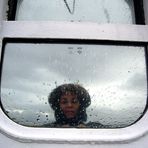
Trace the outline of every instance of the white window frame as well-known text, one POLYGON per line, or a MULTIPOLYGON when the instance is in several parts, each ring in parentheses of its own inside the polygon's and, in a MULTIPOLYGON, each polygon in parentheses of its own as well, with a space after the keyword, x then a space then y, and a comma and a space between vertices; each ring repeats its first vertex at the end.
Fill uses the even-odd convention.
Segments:
MULTIPOLYGON (((1 21, 0 22, 0 36, 1 42, 6 38, 29 39, 73 39, 84 40, 107 41, 111 41, 132 42, 148 44, 148 25, 135 25, 113 24, 106 24, 75 22, 64 22, 44 21, 40 22, 40 21, 5 21, 6 4, 7 0, 1 0, 0 3, 1 8, 0 17, 1 21)), ((77 129, 73 128, 69 129, 57 128, 35 128, 27 127, 17 124, 8 118, 0 107, 0 131, 9 137, 16 140, 23 142, 38 142, 45 143, 43 142, 52 143, 80 143, 78 144, 85 143, 122 143, 120 142, 126 143, 137 139, 145 135, 148 131, 148 112, 146 112, 140 120, 134 124, 125 128, 109 129, 77 129)), ((148 17, 148 1, 144 0, 145 12, 148 17)), ((146 18, 146 22, 148 23, 148 18, 146 18)), ((2 49, 2 44, 1 44, 0 49, 2 49)))

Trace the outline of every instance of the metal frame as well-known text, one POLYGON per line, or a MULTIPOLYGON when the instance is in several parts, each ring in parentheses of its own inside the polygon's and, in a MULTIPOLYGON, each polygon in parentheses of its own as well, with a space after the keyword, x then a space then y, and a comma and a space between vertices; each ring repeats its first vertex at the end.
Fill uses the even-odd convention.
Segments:
MULTIPOLYGON (((113 41, 114 42, 123 42, 141 44, 141 43, 147 45, 148 43, 148 25, 122 25, 108 24, 86 23, 64 22, 53 22, 47 21, 43 22, 27 21, 12 21, 14 22, 1 21, 4 19, 1 19, 0 26, 0 35, 1 41, 7 38, 12 38, 23 39, 21 38, 30 39, 44 39, 48 40, 53 39, 65 39, 88 40, 109 42, 113 41)), ((0 132, 13 139, 18 141, 25 142, 48 143, 72 143, 85 144, 89 143, 93 144, 98 143, 128 143, 138 139, 142 137, 148 133, 148 112, 146 112, 140 120, 134 124, 130 126, 125 128, 111 129, 79 129, 71 128, 73 129, 51 128, 34 128, 22 126, 17 124, 8 118, 4 113, 0 107, 0 132)), ((0 12, 0 16, 4 16, 4 9, 0 12)), ((0 4, 4 3, 5 0, 1 0, 0 4)), ((148 1, 144 1, 148 6, 148 1)), ((2 43, 0 46, 2 50, 2 43)), ((146 11, 148 8, 145 8, 146 11)))

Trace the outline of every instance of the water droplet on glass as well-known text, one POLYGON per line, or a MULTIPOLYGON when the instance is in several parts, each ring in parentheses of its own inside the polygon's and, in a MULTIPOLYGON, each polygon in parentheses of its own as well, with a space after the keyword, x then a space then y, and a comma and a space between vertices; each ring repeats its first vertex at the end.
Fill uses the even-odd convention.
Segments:
POLYGON ((80 54, 83 52, 80 50, 78 50, 77 53, 80 54))
POLYGON ((57 81, 55 81, 55 84, 57 88, 57 81))
POLYGON ((9 111, 6 111, 6 114, 9 114, 9 111))
POLYGON ((68 47, 68 49, 73 49, 73 47, 68 47))

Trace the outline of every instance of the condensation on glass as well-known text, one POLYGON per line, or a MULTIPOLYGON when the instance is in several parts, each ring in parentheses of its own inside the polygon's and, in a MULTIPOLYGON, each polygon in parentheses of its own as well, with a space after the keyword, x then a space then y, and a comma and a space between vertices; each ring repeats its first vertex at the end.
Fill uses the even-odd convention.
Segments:
POLYGON ((91 97, 91 104, 87 109, 87 123, 92 122, 98 122, 105 126, 112 127, 125 127, 135 122, 143 113, 146 106, 147 92, 146 68, 145 55, 145 46, 133 46, 97 45, 75 44, 66 44, 40 43, 36 44, 32 43, 7 43, 5 47, 1 84, 1 101, 4 109, 8 116, 14 121, 20 124, 28 126, 43 126, 54 122, 55 120, 53 111, 49 105, 48 100, 48 95, 53 89, 62 84, 69 83, 81 84, 89 93, 91 97))
POLYGON ((37 0, 18 0, 16 14, 16 20, 44 20, 61 21, 65 21, 86 22, 109 23, 114 23, 131 24, 135 23, 135 17, 133 0, 43 0, 45 1, 37 0))

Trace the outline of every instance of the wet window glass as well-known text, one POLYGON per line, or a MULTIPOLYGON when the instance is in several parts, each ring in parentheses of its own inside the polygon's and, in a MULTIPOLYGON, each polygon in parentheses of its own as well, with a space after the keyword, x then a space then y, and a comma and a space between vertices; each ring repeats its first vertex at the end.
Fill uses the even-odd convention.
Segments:
POLYGON ((19 124, 27 126, 54 127, 77 127, 100 128, 110 128, 125 127, 130 125, 140 118, 146 106, 147 96, 147 80, 146 71, 145 50, 145 46, 110 45, 76 44, 48 43, 6 43, 4 50, 4 54, 1 83, 1 102, 5 113, 14 121, 19 124))
POLYGON ((18 0, 16 14, 15 20, 43 20, 62 21, 66 21, 85 22, 90 21, 88 22, 107 23, 116 23, 131 24, 135 23, 135 17, 133 0, 43 0, 45 1, 37 0, 18 0))

